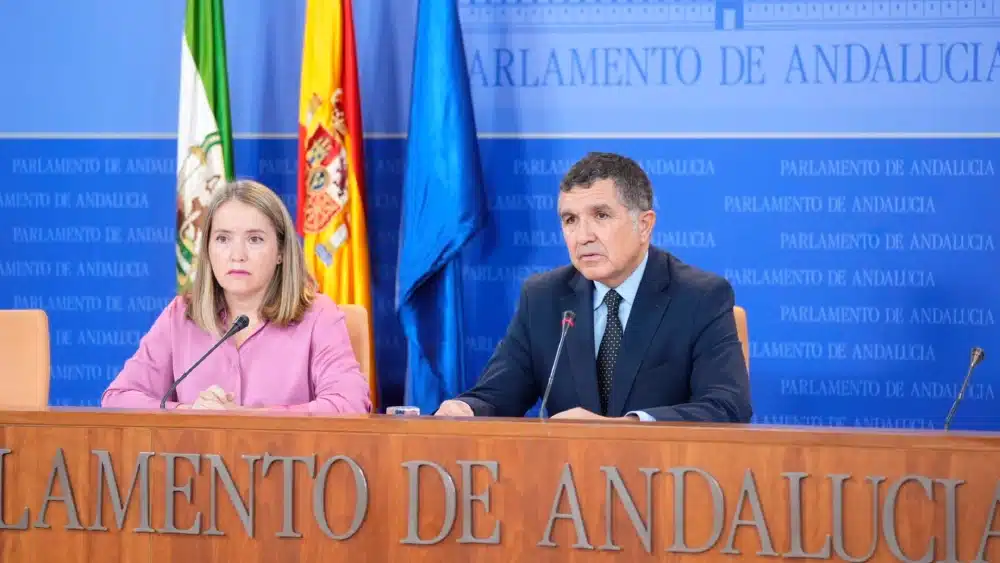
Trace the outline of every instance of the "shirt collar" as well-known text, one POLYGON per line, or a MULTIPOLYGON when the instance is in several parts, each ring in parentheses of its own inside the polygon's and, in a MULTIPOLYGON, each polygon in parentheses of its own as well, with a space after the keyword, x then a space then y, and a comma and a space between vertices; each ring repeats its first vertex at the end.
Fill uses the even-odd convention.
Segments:
MULTIPOLYGON (((642 260, 638 266, 629 277, 624 280, 615 290, 622 298, 625 303, 633 304, 648 261, 649 253, 647 250, 642 260)), ((600 282, 594 281, 595 290, 593 306, 595 310, 603 303, 606 294, 611 288, 600 282)))

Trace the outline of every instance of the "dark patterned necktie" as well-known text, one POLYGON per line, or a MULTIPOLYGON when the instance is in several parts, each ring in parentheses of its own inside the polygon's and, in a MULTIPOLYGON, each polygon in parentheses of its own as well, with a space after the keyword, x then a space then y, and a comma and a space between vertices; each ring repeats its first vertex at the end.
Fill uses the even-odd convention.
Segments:
POLYGON ((612 388, 612 378, 623 335, 623 328, 619 316, 619 307, 622 300, 621 296, 614 290, 609 290, 604 298, 604 302, 607 307, 607 321, 597 357, 597 369, 599 392, 602 412, 601 414, 606 416, 612 388))

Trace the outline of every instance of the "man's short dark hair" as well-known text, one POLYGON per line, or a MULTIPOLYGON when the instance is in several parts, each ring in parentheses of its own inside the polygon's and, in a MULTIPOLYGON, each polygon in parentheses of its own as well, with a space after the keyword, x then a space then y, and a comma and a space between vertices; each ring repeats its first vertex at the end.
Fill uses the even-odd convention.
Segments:
POLYGON ((620 201, 629 211, 646 211, 652 209, 653 197, 650 180, 638 163, 627 157, 613 153, 601 152, 590 152, 571 167, 561 181, 560 190, 567 193, 574 188, 587 189, 597 181, 610 179, 614 182, 620 201))

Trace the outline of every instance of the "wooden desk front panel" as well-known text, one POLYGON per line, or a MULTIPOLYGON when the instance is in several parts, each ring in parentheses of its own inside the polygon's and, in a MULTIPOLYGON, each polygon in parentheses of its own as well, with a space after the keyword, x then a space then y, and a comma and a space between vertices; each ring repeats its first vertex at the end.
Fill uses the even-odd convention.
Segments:
POLYGON ((345 418, 54 411, 46 412, 0 412, 0 448, 12 450, 3 456, 3 522, 17 525, 26 506, 30 510, 26 530, 0 530, 0 561, 179 561, 283 561, 530 562, 780 560, 807 552, 828 560, 920 561, 933 543, 934 561, 975 561, 985 537, 984 560, 1000 560, 1000 439, 994 435, 860 432, 828 430, 482 420, 456 421, 383 417, 345 418), (140 483, 130 500, 123 528, 119 531, 108 487, 103 485, 101 519, 106 531, 96 531, 101 451, 108 453, 123 503, 139 459, 148 458, 148 487, 140 483), (51 501, 41 519, 53 472, 52 496, 62 496, 60 450, 81 529, 74 529, 66 501, 51 501), (449 474, 445 480, 432 465, 419 468, 419 508, 412 504, 410 462, 433 462, 449 474), (452 525, 441 541, 430 545, 407 545, 413 522, 423 540, 434 539, 448 520, 452 525), (218 472, 224 465, 248 514, 241 515, 218 472), (166 500, 169 485, 191 482, 191 498, 175 492, 173 509, 166 500), (683 481, 683 540, 678 540, 678 486, 683 481), (292 495, 285 494, 287 465, 293 466, 292 495), (489 489, 489 504, 467 500, 489 489), (683 546, 706 550, 683 554, 683 546), (983 536, 992 526, 997 538, 983 536))

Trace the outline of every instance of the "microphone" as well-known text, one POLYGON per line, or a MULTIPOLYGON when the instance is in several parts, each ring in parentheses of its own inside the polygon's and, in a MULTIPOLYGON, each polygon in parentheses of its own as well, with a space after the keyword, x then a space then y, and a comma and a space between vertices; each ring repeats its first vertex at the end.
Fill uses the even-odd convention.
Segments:
POLYGON ((971 358, 967 373, 962 384, 961 388, 954 401, 944 423, 944 430, 947 431, 962 399, 970 382, 973 370, 977 365, 983 361, 985 357, 985 353, 983 349, 979 347, 974 347, 971 352, 971 358))
POLYGON ((569 329, 575 325, 575 311, 568 310, 563 312, 563 317, 561 323, 562 327, 560 339, 558 344, 553 363, 542 400, 539 412, 539 419, 545 419, 545 409, 553 383, 556 371, 563 347, 566 335, 569 329))
POLYGON ((244 329, 250 324, 247 315, 240 315, 234 322, 230 329, 207 352, 184 373, 172 383, 166 394, 162 398, 160 404, 160 409, 165 409, 167 400, 171 397, 179 383, 181 382, 220 345, 234 335, 244 329))

